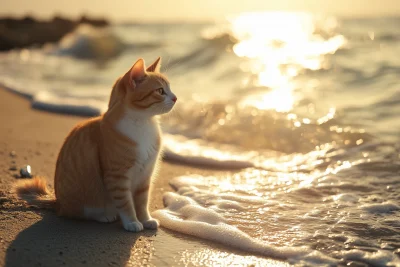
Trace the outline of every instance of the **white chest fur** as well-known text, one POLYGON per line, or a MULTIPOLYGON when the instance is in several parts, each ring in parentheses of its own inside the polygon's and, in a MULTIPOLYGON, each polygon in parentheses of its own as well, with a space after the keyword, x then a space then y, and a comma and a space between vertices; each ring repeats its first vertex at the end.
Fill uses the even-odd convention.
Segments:
POLYGON ((143 181, 143 179, 149 179, 152 173, 158 157, 159 151, 159 135, 160 135, 158 122, 154 119, 133 119, 126 115, 117 124, 117 129, 123 134, 135 142, 136 145, 134 150, 136 154, 135 157, 135 162, 132 162, 132 166, 129 170, 127 174, 137 182, 143 181))

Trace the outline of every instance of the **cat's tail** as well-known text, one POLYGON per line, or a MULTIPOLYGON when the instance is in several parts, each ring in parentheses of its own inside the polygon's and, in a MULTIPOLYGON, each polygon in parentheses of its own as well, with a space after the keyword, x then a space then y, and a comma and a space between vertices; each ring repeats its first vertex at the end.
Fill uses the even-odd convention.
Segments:
POLYGON ((35 176, 34 178, 27 180, 21 180, 16 183, 14 188, 19 198, 23 199, 28 202, 28 204, 37 206, 40 208, 55 210, 56 208, 56 200, 54 195, 47 187, 46 178, 39 176, 35 176))

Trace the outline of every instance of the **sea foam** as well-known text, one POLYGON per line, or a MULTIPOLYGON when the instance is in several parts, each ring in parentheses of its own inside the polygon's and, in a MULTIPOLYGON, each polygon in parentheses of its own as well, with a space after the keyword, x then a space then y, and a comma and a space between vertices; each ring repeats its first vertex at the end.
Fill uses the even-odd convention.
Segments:
POLYGON ((355 249, 354 250, 346 251, 340 253, 342 257, 348 260, 357 261, 359 261, 370 265, 371 266, 400 266, 400 261, 398 257, 393 253, 389 251, 381 250, 380 250, 376 252, 367 252, 355 249))
POLYGON ((205 208, 196 203, 193 199, 171 192, 167 192, 163 197, 164 203, 166 207, 164 209, 153 212, 153 216, 158 219, 163 227, 183 233, 216 242, 233 248, 263 256, 286 260, 290 262, 307 262, 316 264, 335 265, 338 261, 321 253, 305 247, 283 247, 279 248, 253 238, 233 226, 227 224, 224 218, 214 210, 205 208))
POLYGON ((48 91, 40 91, 33 96, 32 101, 32 107, 37 109, 55 112, 60 113, 71 114, 83 116, 96 116, 102 113, 106 110, 106 104, 102 101, 94 99, 88 99, 72 97, 60 97, 48 91))
POLYGON ((392 202, 388 201, 388 202, 379 203, 369 204, 362 205, 361 208, 362 209, 370 213, 388 213, 400 210, 400 206, 392 202))
MULTIPOLYGON (((165 208, 153 212, 153 216, 160 220, 161 226, 176 231, 218 243, 259 256, 284 260, 290 263, 302 266, 315 266, 326 265, 335 266, 353 261, 380 266, 394 265, 398 266, 398 257, 389 251, 379 250, 379 245, 354 235, 343 234, 339 235, 330 229, 325 229, 321 226, 329 220, 335 222, 332 227, 341 227, 345 224, 352 225, 352 221, 347 218, 346 211, 335 215, 333 211, 338 204, 346 203, 349 208, 354 207, 356 212, 362 200, 357 194, 345 193, 334 195, 322 201, 322 196, 314 195, 314 199, 320 197, 324 207, 318 206, 321 210, 304 207, 293 207, 285 201, 290 197, 286 194, 280 198, 274 198, 279 192, 286 191, 286 186, 284 182, 281 188, 268 189, 268 183, 274 184, 284 177, 271 177, 272 172, 252 169, 245 169, 238 175, 224 177, 206 177, 199 175, 189 175, 177 177, 171 180, 170 184, 176 192, 165 193, 163 197, 165 208), (309 238, 320 240, 332 240, 347 246, 352 250, 344 251, 338 251, 328 255, 306 246, 311 243, 309 238), (374 248, 375 252, 360 250, 361 246, 374 248), (323 216, 327 211, 334 216, 323 216), (301 214, 309 209, 307 215, 301 214), (305 231, 297 231, 301 229, 309 229, 305 231)), ((362 209, 372 212, 385 212, 394 211, 397 206, 392 203, 371 204, 364 204, 362 209)), ((299 195, 298 191, 293 191, 288 194, 299 195)), ((307 191, 300 194, 305 194, 310 197, 307 191)), ((315 243, 314 239, 311 244, 315 243)))

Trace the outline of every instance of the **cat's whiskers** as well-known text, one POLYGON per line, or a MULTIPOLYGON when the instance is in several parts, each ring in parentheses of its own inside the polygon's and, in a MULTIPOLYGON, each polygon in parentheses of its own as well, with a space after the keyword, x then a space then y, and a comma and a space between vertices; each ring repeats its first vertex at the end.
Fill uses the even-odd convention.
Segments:
POLYGON ((172 117, 177 117, 178 120, 183 120, 183 118, 180 112, 180 109, 176 108, 173 108, 167 115, 166 117, 170 119, 174 118, 172 117))
POLYGON ((164 73, 167 74, 167 72, 169 69, 169 65, 171 58, 172 57, 169 57, 165 68, 164 73))

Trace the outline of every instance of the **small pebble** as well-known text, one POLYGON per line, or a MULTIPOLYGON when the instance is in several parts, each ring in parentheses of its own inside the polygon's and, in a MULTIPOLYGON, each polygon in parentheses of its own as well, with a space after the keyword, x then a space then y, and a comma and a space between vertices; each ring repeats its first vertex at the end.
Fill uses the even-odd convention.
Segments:
POLYGON ((18 170, 17 169, 17 167, 15 166, 11 166, 9 169, 9 170, 14 171, 18 170))
POLYGON ((11 157, 15 157, 16 156, 16 152, 15 151, 11 151, 10 154, 11 157))
POLYGON ((31 167, 30 165, 25 165, 24 167, 20 169, 20 172, 21 178, 32 178, 32 174, 31 167))

